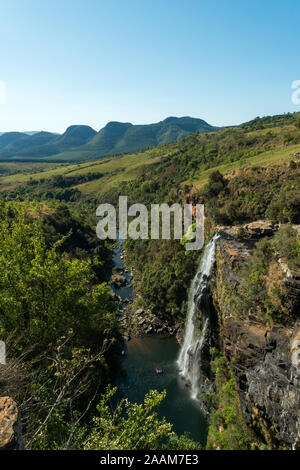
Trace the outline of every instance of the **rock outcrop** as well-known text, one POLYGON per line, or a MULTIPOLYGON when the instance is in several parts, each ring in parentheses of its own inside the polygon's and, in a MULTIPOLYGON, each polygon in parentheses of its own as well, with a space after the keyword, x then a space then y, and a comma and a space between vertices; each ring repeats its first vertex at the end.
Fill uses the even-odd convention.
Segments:
POLYGON ((22 437, 22 429, 20 415, 17 406, 15 402, 12 398, 8 397, 0 397, 0 450, 24 450, 24 445, 22 437))
POLYGON ((122 274, 116 273, 114 274, 113 275, 111 281, 113 285, 116 289, 120 289, 120 288, 125 286, 127 281, 125 276, 122 274))
POLYGON ((124 312, 122 318, 120 319, 120 323, 126 332, 126 337, 129 333, 130 336, 142 336, 152 334, 171 335, 175 335, 178 331, 180 327, 179 323, 174 324, 173 319, 160 318, 152 313, 150 310, 145 310, 141 308, 134 310, 134 308, 131 304, 124 312))
POLYGON ((272 228, 260 224, 249 224, 246 228, 252 235, 243 240, 237 235, 223 231, 216 247, 216 265, 213 277, 212 289, 214 306, 217 314, 219 335, 219 346, 229 361, 237 382, 241 401, 241 406, 245 421, 258 433, 263 433, 263 429, 268 429, 271 441, 278 443, 287 448, 298 448, 300 444, 300 319, 297 320, 299 310, 300 286, 299 273, 292 273, 284 268, 278 261, 278 273, 280 270, 280 281, 285 289, 292 308, 293 320, 284 323, 268 322, 254 313, 249 313, 247 317, 233 315, 232 299, 236 294, 237 287, 240 281, 240 275, 243 264, 248 260, 255 245, 255 239, 270 235, 272 228))

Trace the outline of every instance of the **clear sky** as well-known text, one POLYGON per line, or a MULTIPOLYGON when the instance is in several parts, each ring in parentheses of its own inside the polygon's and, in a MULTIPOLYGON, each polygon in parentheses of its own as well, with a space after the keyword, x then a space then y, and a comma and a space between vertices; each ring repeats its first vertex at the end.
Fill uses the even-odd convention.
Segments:
MULTIPOLYGON (((0 80, 6 85, 6 101, 0 105, 0 132, 11 130, 47 130, 61 132, 70 124, 87 124, 98 130, 111 120, 139 123, 155 122, 170 116, 190 116, 202 118, 214 125, 236 124, 259 116, 300 110, 300 105, 294 105, 291 100, 291 85, 294 80, 300 80, 300 47, 299 39, 300 5, 299 0, 111 0, 0 0, 0 46, 0 80)), ((0 83, 0 104, 3 93, 3 84, 0 83)))

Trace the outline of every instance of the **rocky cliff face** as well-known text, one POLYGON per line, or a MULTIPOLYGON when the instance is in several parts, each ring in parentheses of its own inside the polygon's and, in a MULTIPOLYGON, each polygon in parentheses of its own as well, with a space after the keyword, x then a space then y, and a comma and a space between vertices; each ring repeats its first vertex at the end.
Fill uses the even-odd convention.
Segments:
MULTIPOLYGON (((214 308, 217 314, 218 345, 229 361, 237 382, 240 396, 243 415, 246 423, 250 425, 258 435, 268 436, 270 447, 280 445, 289 448, 298 448, 300 444, 300 325, 299 313, 300 283, 299 273, 292 273, 285 269, 278 260, 278 271, 280 271, 280 281, 286 289, 290 303, 293 307, 293 318, 288 322, 276 323, 257 316, 252 312, 245 316, 233 315, 233 306, 232 301, 240 281, 240 274, 243 264, 247 262, 257 241, 261 236, 270 235, 268 227, 249 227, 247 240, 240 240, 232 230, 223 230, 216 246, 216 264, 213 276, 212 287, 214 308)), ((211 377, 208 370, 205 377, 211 377)))
POLYGON ((16 404, 12 398, 8 397, 0 397, 0 450, 24 450, 24 445, 22 437, 22 428, 21 424, 20 415, 16 404))

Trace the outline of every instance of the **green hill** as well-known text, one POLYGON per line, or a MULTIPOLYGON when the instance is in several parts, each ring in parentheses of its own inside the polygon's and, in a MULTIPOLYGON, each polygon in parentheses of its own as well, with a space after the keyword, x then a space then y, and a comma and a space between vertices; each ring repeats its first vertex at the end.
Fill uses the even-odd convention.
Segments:
POLYGON ((0 153, 0 158, 9 158, 14 155, 27 156, 31 155, 32 148, 43 146, 41 145, 47 144, 56 138, 55 134, 47 132, 40 132, 33 135, 25 135, 18 139, 13 141, 2 149, 0 153))
POLYGON ((87 145, 77 149, 75 152, 67 152, 51 157, 56 161, 83 161, 113 155, 117 155, 136 152, 160 145, 178 141, 193 132, 207 132, 215 130, 217 128, 210 125, 203 120, 189 117, 170 117, 160 122, 146 125, 133 125, 130 123, 110 122, 96 134, 92 140, 87 145))
POLYGON ((17 133, 9 133, 14 135, 10 136, 4 135, 0 137, 0 159, 20 158, 39 159, 60 153, 86 144, 97 133, 91 127, 82 125, 74 125, 67 128, 67 130, 61 135, 59 135, 47 132, 40 132, 30 135, 22 134, 18 137, 17 133), (9 142, 1 147, 1 142, 9 142))
POLYGON ((170 117, 158 123, 146 125, 134 125, 130 123, 110 122, 97 133, 90 126, 71 126, 61 135, 57 135, 46 132, 40 132, 31 136, 23 134, 17 141, 18 136, 11 136, 11 140, 4 136, 0 137, 0 159, 45 159, 56 162, 73 161, 85 161, 108 156, 140 151, 152 147, 177 141, 194 132, 205 132, 217 129, 200 119, 185 117, 180 118, 170 117), (4 140, 1 148, 1 138, 4 140))
POLYGON ((104 155, 110 155, 124 153, 134 152, 148 148, 176 141, 184 137, 193 132, 202 132, 216 129, 202 120, 188 117, 177 118, 175 117, 170 117, 156 124, 142 125, 134 125, 127 123, 109 122, 93 139, 88 146, 95 147, 98 151, 104 155))
MULTIPOLYGON (((233 174, 251 166, 269 166, 299 159, 293 155, 300 152, 300 142, 299 113, 269 118, 258 118, 242 125, 204 133, 195 132, 178 141, 165 144, 140 152, 73 164, 58 164, 45 162, 45 169, 41 171, 42 163, 38 163, 35 171, 25 163, 19 163, 19 171, 15 171, 16 162, 12 163, 15 168, 10 168, 8 163, 0 165, 0 170, 3 174, 0 178, 0 191, 18 188, 31 180, 37 181, 47 180, 60 175, 67 179, 72 177, 71 187, 78 189, 86 195, 95 195, 100 198, 121 194, 138 194, 145 200, 158 200, 173 199, 175 194, 181 191, 189 192, 191 187, 197 190, 207 183, 212 172, 217 169, 224 175, 233 174)), ((123 124, 124 126, 106 125, 106 135, 108 140, 122 131, 124 135, 131 126, 123 124)), ((95 143, 96 137, 89 142, 90 148, 95 143)))
POLYGON ((73 125, 68 127, 65 133, 55 139, 54 143, 60 151, 65 150, 83 145, 90 141, 93 137, 97 134, 96 131, 89 126, 81 125, 73 125))
POLYGON ((13 143, 14 142, 23 138, 26 137, 26 134, 21 132, 7 132, 0 135, 0 150, 13 143))

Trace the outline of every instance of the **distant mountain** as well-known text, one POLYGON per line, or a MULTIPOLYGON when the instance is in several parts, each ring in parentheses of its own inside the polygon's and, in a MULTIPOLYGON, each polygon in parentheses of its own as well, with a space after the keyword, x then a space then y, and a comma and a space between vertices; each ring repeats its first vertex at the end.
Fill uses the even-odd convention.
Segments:
MULTIPOLYGON (((25 131, 21 133, 28 135, 33 135, 39 132, 40 131, 25 131)), ((7 132, 0 132, 0 136, 1 136, 6 133, 9 133, 7 132)))
POLYGON ((1 134, 0 139, 0 150, 10 144, 26 136, 26 134, 21 132, 9 132, 1 134))
POLYGON ((176 141, 185 137, 193 132, 208 132, 217 129, 201 119, 186 117, 170 117, 158 123, 143 125, 134 125, 130 123, 110 122, 97 133, 90 126, 76 125, 71 126, 61 135, 45 132, 39 132, 32 135, 27 135, 23 133, 7 133, 0 136, 0 159, 14 158, 43 159, 59 161, 83 161, 113 155, 135 152, 160 145, 176 141), (15 134, 10 136, 7 134, 15 134))
POLYGON ((6 133, 0 136, 0 159, 15 158, 42 158, 55 155, 68 150, 84 145, 93 137, 98 133, 90 127, 83 125, 72 125, 61 135, 42 131, 31 135, 28 135, 24 133, 6 133))
MULTIPOLYGON (((9 144, 4 148, 0 151, 1 158, 10 158, 11 156, 18 155, 22 156, 30 154, 32 148, 39 146, 39 147, 44 145, 48 143, 52 140, 55 139, 55 135, 48 132, 40 132, 33 135, 28 135, 24 134, 21 138, 15 139, 9 144)), ((8 134, 4 134, 0 139, 4 138, 8 134)))
POLYGON ((61 151, 66 150, 86 144, 89 140, 96 136, 97 132, 89 126, 81 125, 75 125, 68 127, 66 131, 62 135, 57 137, 54 143, 61 151))
POLYGON ((204 132, 216 129, 203 120, 189 117, 175 118, 177 117, 170 117, 162 121, 157 123, 145 125, 133 125, 129 123, 111 122, 106 125, 90 142, 88 147, 93 148, 98 152, 100 157, 102 156, 133 152, 179 140, 194 132, 204 132))

